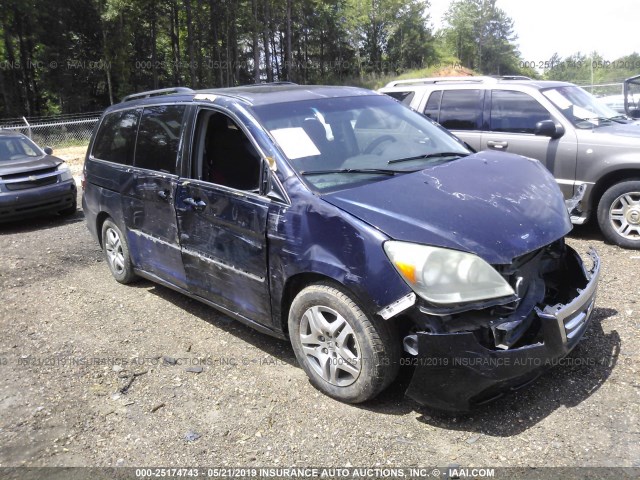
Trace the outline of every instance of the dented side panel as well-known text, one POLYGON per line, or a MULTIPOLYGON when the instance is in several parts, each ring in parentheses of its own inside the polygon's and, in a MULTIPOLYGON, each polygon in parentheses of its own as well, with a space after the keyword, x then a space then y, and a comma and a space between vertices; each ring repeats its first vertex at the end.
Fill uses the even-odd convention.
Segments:
POLYGON ((126 234, 132 261, 136 268, 152 274, 183 289, 187 288, 186 278, 181 255, 174 205, 174 201, 178 177, 140 169, 132 169, 122 188, 122 207, 126 228, 126 234))
POLYGON ((182 257, 190 291, 195 294, 268 327, 272 324, 267 273, 267 254, 266 233, 268 200, 252 194, 245 194, 204 182, 182 181, 178 188, 176 196, 176 209, 182 249, 182 257), (197 199, 207 205, 203 211, 197 211, 183 201, 187 198, 197 199))
POLYGON ((85 176, 91 179, 92 185, 83 192, 82 202, 88 229, 100 245, 102 243, 100 227, 97 222, 102 214, 106 214, 124 229, 124 222, 119 185, 123 184, 128 176, 127 166, 98 161, 91 161, 85 163, 85 176))
MULTIPOLYGON (((283 313, 282 302, 285 285, 295 276, 305 274, 317 274, 342 284, 355 294, 367 311, 375 312, 412 291, 398 275, 385 255, 382 245, 388 237, 372 227, 337 208, 328 204, 309 192, 296 181, 290 180, 286 186, 291 199, 291 206, 273 205, 269 213, 268 232, 270 266, 269 271, 274 318, 277 322, 283 313)), ((281 320, 286 326, 286 315, 281 320)))

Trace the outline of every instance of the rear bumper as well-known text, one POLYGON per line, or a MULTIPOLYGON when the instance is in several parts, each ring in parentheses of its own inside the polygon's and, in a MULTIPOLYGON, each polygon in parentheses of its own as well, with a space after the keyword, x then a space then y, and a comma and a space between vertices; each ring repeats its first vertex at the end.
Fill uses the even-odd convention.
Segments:
POLYGON ((456 412, 469 411, 472 406, 484 403, 500 396, 506 391, 515 390, 528 384, 546 370, 559 363, 578 343, 588 326, 595 303, 596 291, 600 273, 600 259, 593 249, 590 253, 593 263, 592 269, 588 272, 577 255, 585 279, 586 285, 571 302, 563 305, 548 306, 543 310, 535 309, 541 324, 544 341, 535 344, 507 350, 490 350, 481 345, 472 332, 437 334, 418 332, 418 354, 415 359, 416 369, 406 394, 421 404, 441 410, 456 412))
POLYGON ((37 215, 49 212, 57 212, 71 207, 76 202, 77 190, 74 179, 46 186, 17 191, 0 192, 0 221, 9 221, 37 215))

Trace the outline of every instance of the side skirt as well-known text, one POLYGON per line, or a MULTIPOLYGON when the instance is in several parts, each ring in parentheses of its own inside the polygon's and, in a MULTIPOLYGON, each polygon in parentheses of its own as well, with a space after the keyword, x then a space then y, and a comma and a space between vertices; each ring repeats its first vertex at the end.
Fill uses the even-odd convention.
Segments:
POLYGON ((194 294, 160 278, 153 274, 134 268, 134 272, 139 276, 148 280, 166 287, 185 295, 209 306, 250 327, 260 332, 279 339, 288 340, 288 338, 284 333, 271 329, 248 318, 219 305, 204 298, 194 294))

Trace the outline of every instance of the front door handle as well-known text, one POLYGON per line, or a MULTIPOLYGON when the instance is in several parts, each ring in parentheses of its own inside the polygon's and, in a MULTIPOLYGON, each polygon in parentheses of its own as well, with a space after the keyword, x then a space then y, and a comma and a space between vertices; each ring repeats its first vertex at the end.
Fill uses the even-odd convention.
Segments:
POLYGON ((488 141, 487 144, 488 148, 498 150, 506 150, 508 146, 508 142, 506 141, 488 141))
POLYGON ((192 207, 194 211, 200 212, 204 211, 207 205, 204 201, 200 200, 195 200, 194 198, 188 197, 183 200, 184 203, 192 207))
POLYGON ((158 197, 163 200, 168 201, 171 199, 170 192, 167 190, 161 190, 157 192, 158 197))

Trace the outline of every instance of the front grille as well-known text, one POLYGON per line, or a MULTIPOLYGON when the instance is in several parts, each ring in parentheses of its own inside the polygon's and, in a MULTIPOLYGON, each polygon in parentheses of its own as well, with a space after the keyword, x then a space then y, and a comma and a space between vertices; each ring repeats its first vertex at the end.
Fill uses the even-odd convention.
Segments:
POLYGON ((57 167, 51 167, 47 168, 33 171, 16 173, 4 175, 1 177, 3 181, 26 179, 30 176, 40 176, 55 172, 57 169, 57 167))
POLYGON ((6 183, 5 185, 8 190, 14 191, 23 190, 49 185, 55 184, 58 180, 58 176, 51 176, 33 180, 25 179, 25 181, 12 183, 6 183))
POLYGON ((8 191, 17 191, 30 189, 54 184, 58 182, 59 176, 57 171, 57 167, 51 167, 34 171, 16 173, 12 174, 4 175, 0 177, 8 191))

